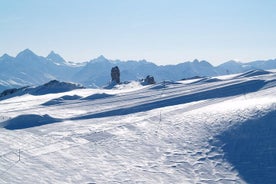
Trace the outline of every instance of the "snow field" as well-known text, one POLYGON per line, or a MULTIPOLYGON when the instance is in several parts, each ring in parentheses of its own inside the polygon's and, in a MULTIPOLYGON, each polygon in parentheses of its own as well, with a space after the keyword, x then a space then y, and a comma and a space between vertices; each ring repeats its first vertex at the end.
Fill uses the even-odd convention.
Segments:
MULTIPOLYGON (((126 90, 122 87, 114 90, 90 90, 82 89, 64 93, 50 94, 40 96, 26 95, 0 101, 1 112, 0 119, 0 168, 0 183, 249 183, 261 181, 268 183, 276 181, 276 177, 268 173, 275 171, 276 166, 273 158, 265 157, 260 160, 258 166, 253 165, 254 159, 246 160, 243 156, 256 150, 263 141, 256 140, 256 144, 247 142, 231 145, 232 136, 235 132, 248 137, 267 134, 272 141, 276 139, 272 130, 275 126, 274 120, 276 108, 275 73, 259 76, 247 76, 239 78, 227 78, 217 82, 156 84, 155 86, 141 87, 125 86, 126 90), (59 118, 61 121, 39 126, 33 126, 26 128, 7 129, 3 125, 12 121, 19 125, 33 121, 41 122, 50 118, 59 118), (48 105, 42 105, 54 99, 58 99, 67 95, 71 96, 78 95, 79 99, 70 98, 48 105), (265 178, 251 175, 257 171, 266 170, 265 178), (235 145, 247 148, 246 152, 240 153, 241 148, 235 151, 235 145), (17 118, 26 116, 27 121, 17 118), (258 132, 259 127, 266 132, 258 132), (252 123, 255 127, 247 129, 252 123), (266 129, 262 128, 262 124, 266 125, 266 129), (265 169, 260 163, 265 163, 265 169), (21 152, 19 161, 19 148, 21 152)), ((276 153, 275 143, 266 142, 264 156, 276 153)))

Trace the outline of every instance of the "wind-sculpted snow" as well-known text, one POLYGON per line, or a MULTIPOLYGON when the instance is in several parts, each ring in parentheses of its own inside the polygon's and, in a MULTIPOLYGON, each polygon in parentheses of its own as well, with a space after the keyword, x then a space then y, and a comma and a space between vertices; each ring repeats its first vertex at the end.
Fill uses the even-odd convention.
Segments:
POLYGON ((222 81, 220 79, 214 78, 203 78, 200 80, 196 80, 198 81, 193 82, 193 84, 200 83, 204 83, 215 82, 222 81))
POLYGON ((164 81, 162 82, 157 84, 150 87, 150 89, 154 90, 165 89, 166 87, 166 86, 175 84, 178 85, 176 84, 180 84, 182 83, 171 81, 164 81))
POLYGON ((276 156, 276 138, 275 134, 276 130, 276 103, 273 111, 269 112, 263 116, 255 119, 250 119, 234 127, 223 132, 217 137, 220 141, 221 147, 225 154, 225 158, 231 163, 236 170, 238 170, 241 177, 245 179, 249 183, 253 184, 266 183, 275 183, 276 179, 276 156))
POLYGON ((271 72, 263 70, 251 70, 249 71, 237 76, 237 78, 252 77, 261 75, 270 74, 271 72))
MULTIPOLYGON (((245 81, 227 84, 224 83, 220 85, 216 85, 211 87, 207 89, 202 89, 198 91, 191 93, 185 93, 177 95, 178 96, 161 97, 156 100, 148 100, 133 106, 132 104, 125 106, 120 106, 118 103, 118 108, 110 110, 104 111, 98 113, 81 116, 72 119, 72 120, 83 119, 98 118, 112 116, 126 115, 129 114, 134 113, 151 110, 157 108, 187 103, 204 100, 208 100, 216 98, 223 98, 231 96, 242 95, 252 92, 254 92, 260 89, 265 86, 266 82, 262 80, 251 80, 249 81, 245 81)), ((150 88, 153 89, 158 89, 162 86, 157 85, 158 88, 150 88)), ((170 89, 169 91, 163 93, 169 93, 170 89)))
POLYGON ((58 122, 61 120, 54 118, 46 114, 44 115, 26 114, 28 115, 21 115, 14 118, 8 120, 2 123, 1 122, 1 126, 9 130, 15 130, 19 129, 32 128, 32 127, 44 125, 58 122))
POLYGON ((117 86, 116 89, 78 89, 61 93, 54 93, 42 95, 34 95, 28 94, 0 101, 0 149, 0 183, 92 183, 196 183, 200 184, 211 183, 241 184, 246 183, 276 183, 275 171, 276 139, 275 129, 276 95, 276 74, 272 72, 268 74, 241 77, 229 76, 218 77, 214 80, 195 83, 196 79, 147 86, 143 86, 132 83, 117 86))
POLYGON ((58 97, 60 98, 53 99, 42 104, 43 105, 47 106, 54 105, 55 105, 66 102, 66 101, 77 100, 83 97, 76 95, 71 95, 73 96, 69 95, 64 95, 66 96, 58 97))
POLYGON ((83 100, 94 100, 99 99, 106 98, 114 96, 114 95, 104 93, 100 93, 98 94, 94 94, 87 97, 83 98, 83 100))

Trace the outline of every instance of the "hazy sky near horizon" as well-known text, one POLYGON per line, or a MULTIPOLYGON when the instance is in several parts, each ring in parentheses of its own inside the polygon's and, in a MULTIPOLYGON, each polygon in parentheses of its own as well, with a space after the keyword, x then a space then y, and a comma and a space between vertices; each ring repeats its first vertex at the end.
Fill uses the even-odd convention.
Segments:
POLYGON ((158 64, 174 64, 195 59, 206 60, 215 65, 232 59, 246 62, 261 59, 276 59, 276 0, 155 0, 50 0, 44 1, 40 0, 0 0, 0 55, 6 53, 14 56, 19 52, 27 48, 39 55, 46 56, 52 49, 67 60, 72 61, 86 61, 102 55, 110 59, 133 60, 145 59, 158 64))

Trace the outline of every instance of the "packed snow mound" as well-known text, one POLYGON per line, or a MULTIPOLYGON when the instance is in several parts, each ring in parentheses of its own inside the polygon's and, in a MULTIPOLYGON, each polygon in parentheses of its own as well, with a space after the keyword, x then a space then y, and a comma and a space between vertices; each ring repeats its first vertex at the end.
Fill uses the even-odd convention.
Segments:
POLYGON ((66 102, 67 101, 76 100, 82 98, 81 96, 75 95, 66 95, 64 96, 63 96, 59 98, 53 99, 42 104, 43 105, 47 106, 52 105, 54 105, 66 102))
POLYGON ((270 74, 271 72, 263 70, 251 70, 249 71, 237 76, 237 78, 246 77, 252 77, 262 75, 270 74))
POLYGON ((45 115, 27 114, 25 115, 21 115, 1 123, 1 126, 6 129, 11 130, 23 129, 35 127, 58 122, 61 120, 52 117, 46 114, 45 115))

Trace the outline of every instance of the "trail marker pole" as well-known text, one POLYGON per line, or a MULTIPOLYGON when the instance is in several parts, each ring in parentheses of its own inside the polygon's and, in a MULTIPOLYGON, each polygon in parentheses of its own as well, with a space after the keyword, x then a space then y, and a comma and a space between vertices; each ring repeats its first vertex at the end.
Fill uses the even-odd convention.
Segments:
POLYGON ((18 161, 22 160, 21 159, 21 150, 19 148, 18 153, 18 161))

